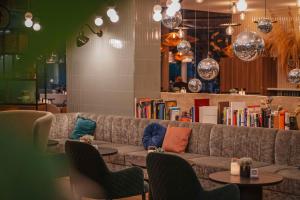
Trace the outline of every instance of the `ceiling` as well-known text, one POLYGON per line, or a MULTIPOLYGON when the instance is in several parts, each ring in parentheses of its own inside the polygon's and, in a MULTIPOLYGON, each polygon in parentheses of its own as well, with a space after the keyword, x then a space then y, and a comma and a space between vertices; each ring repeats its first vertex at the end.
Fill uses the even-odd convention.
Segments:
MULTIPOLYGON (((237 0, 204 0, 203 3, 197 3, 196 0, 182 0, 182 5, 184 9, 189 9, 194 10, 194 9, 206 11, 209 8, 210 11, 221 12, 229 12, 230 1, 231 2, 237 2, 237 0)), ((267 0, 267 5, 268 9, 272 9, 273 10, 277 9, 281 9, 289 7, 296 7, 297 3, 297 0, 267 0)), ((246 11, 253 11, 264 10, 264 0, 246 0, 248 4, 248 10, 246 11)), ((166 6, 165 5, 166 0, 160 0, 162 5, 166 6)))

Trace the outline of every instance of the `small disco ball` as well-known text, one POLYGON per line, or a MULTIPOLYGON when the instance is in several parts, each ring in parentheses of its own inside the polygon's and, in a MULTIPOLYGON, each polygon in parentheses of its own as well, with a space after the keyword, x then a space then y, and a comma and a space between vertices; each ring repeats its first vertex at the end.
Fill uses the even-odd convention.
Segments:
POLYGON ((298 68, 291 70, 288 74, 288 81, 291 83, 296 84, 300 84, 300 69, 298 68))
POLYGON ((182 40, 177 46, 178 53, 179 52, 183 54, 186 54, 190 51, 191 47, 190 41, 189 43, 187 40, 182 40))
POLYGON ((257 28, 258 28, 260 32, 265 33, 270 33, 272 31, 273 27, 272 21, 270 19, 264 18, 262 19, 260 19, 257 24, 257 28))
POLYGON ((174 16, 169 16, 166 12, 165 10, 163 13, 162 20, 162 24, 166 27, 170 29, 173 29, 179 26, 182 22, 182 15, 180 11, 176 12, 174 16))
POLYGON ((188 86, 189 90, 193 93, 197 93, 201 91, 202 87, 202 83, 199 79, 195 78, 194 78, 190 80, 188 84, 188 86))
POLYGON ((265 44, 263 38, 258 35, 257 33, 253 32, 243 32, 239 34, 236 40, 233 45, 233 49, 236 56, 240 59, 244 61, 252 61, 259 57, 263 52, 265 47, 265 44))
POLYGON ((207 80, 212 80, 216 78, 218 76, 219 72, 219 65, 217 61, 211 58, 208 58, 204 59, 199 63, 197 68, 198 74, 202 79, 207 80))

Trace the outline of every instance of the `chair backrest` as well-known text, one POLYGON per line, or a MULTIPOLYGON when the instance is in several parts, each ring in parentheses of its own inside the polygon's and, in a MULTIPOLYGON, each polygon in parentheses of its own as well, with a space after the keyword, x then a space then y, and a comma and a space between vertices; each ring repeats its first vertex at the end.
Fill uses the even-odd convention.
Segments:
POLYGON ((47 112, 33 111, 26 111, 17 110, 13 111, 4 111, 0 112, 0 133, 19 136, 24 138, 38 147, 42 150, 46 149, 48 137, 53 119, 54 117, 51 113, 47 112))
POLYGON ((192 200, 199 199, 203 190, 200 184, 194 171, 189 163, 183 159, 177 156, 164 153, 150 153, 147 157, 146 161, 147 163, 147 169, 149 178, 149 182, 153 197, 153 199, 162 200, 187 199, 192 200))
POLYGON ((65 148, 66 153, 71 163, 70 179, 72 184, 77 188, 82 186, 83 177, 93 182, 98 184, 105 190, 107 187, 107 182, 109 178, 109 170, 106 165, 103 159, 96 148, 89 144, 81 142, 73 141, 66 141, 65 148))

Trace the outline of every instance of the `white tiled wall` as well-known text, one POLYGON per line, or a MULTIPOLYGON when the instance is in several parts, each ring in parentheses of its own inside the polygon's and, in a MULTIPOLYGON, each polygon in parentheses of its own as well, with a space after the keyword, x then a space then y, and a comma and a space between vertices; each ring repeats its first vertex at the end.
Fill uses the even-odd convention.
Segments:
MULTIPOLYGON (((84 28, 84 32, 91 39, 86 45, 80 48, 76 48, 76 34, 67 42, 67 67, 68 109, 69 112, 97 112, 105 114, 113 114, 134 116, 134 97, 160 97, 160 23, 152 21, 152 10, 155 0, 123 0, 118 2, 116 7, 120 17, 120 21, 114 25, 105 18, 105 23, 103 29, 104 34, 101 39, 91 33, 88 29, 84 28)), ((91 16, 90 24, 94 24, 91 16)), ((101 13, 105 14, 105 10, 102 10, 101 13)))

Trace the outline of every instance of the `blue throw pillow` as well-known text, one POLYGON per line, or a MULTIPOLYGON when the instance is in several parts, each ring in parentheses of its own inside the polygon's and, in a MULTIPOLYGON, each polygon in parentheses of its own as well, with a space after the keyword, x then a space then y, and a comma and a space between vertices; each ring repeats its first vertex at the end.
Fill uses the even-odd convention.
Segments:
POLYGON ((149 146, 154 146, 158 148, 162 146, 165 134, 167 129, 161 125, 157 123, 151 123, 145 128, 144 133, 142 140, 143 144, 145 149, 148 149, 149 146))
POLYGON ((96 127, 96 122, 92 120, 83 118, 82 117, 78 117, 76 123, 75 128, 72 133, 70 137, 70 139, 78 140, 81 137, 85 135, 94 135, 94 134, 96 127))

